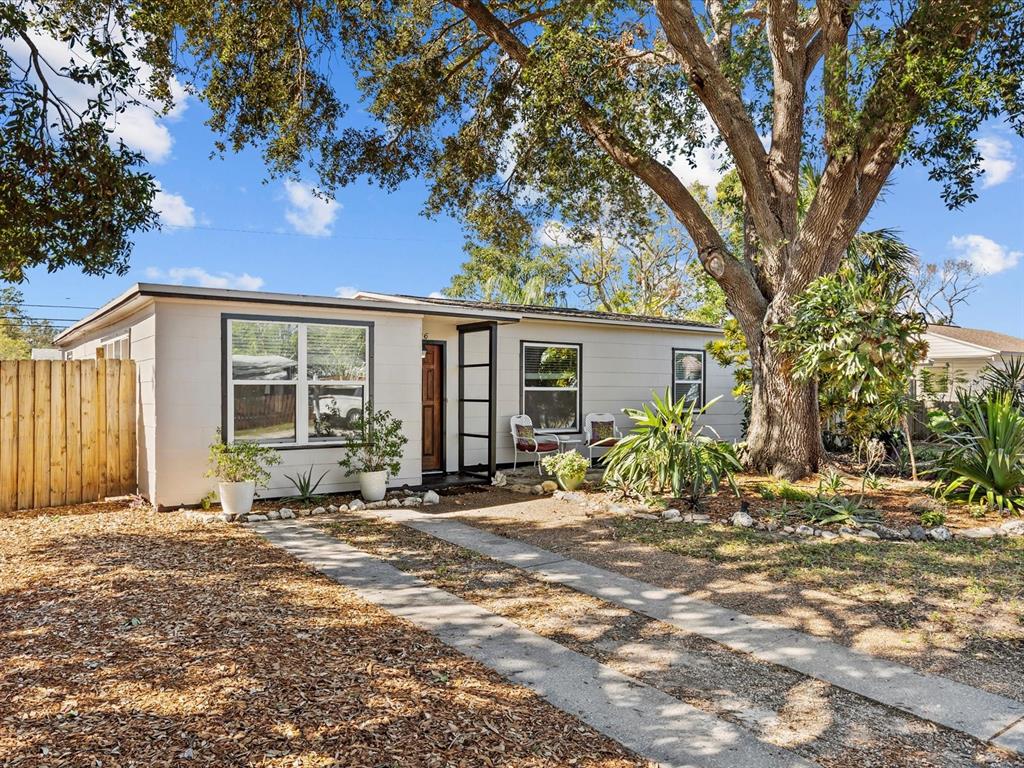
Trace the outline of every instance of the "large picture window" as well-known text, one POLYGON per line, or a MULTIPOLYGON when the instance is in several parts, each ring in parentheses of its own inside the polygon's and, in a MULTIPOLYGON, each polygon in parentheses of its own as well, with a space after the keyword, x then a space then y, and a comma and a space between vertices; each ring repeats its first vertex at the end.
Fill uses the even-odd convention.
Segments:
POLYGON ((285 320, 228 318, 226 322, 227 381, 225 425, 227 441, 251 441, 280 445, 346 444, 360 438, 354 427, 369 392, 370 329, 367 325, 309 322, 285 320))
POLYGON ((522 394, 523 412, 530 416, 536 429, 548 431, 574 433, 580 431, 580 404, 581 346, 577 344, 563 344, 523 342, 521 351, 522 365, 522 394))
POLYGON ((673 349, 673 397, 676 401, 695 402, 698 407, 702 406, 705 401, 705 354, 703 350, 673 349))

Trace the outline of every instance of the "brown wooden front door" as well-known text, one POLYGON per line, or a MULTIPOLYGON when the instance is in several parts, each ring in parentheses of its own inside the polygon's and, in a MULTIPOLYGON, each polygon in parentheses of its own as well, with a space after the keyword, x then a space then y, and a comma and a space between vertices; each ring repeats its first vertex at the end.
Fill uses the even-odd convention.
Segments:
POLYGON ((422 360, 422 468, 424 472, 444 470, 444 349, 442 344, 434 342, 425 342, 423 346, 424 354, 422 360))

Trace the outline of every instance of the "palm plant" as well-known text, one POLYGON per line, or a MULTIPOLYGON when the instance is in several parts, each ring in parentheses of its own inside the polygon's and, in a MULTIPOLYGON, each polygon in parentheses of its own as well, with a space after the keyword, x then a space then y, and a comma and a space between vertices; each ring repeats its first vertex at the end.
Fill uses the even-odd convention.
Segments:
POLYGON ((654 394, 653 402, 638 409, 625 409, 626 413, 634 423, 632 431, 608 452, 603 459, 606 469, 605 477, 608 482, 639 494, 663 492, 668 487, 676 498, 687 496, 696 505, 707 493, 717 491, 724 480, 738 494, 733 474, 742 467, 731 444, 705 434, 711 428, 696 425, 696 419, 707 411, 718 398, 698 409, 696 402, 673 401, 667 391, 664 398, 654 394))
POLYGON ((941 495, 965 494, 969 503, 982 499, 991 506, 1016 511, 1024 510, 1024 411, 1015 405, 1012 392, 992 392, 977 399, 961 391, 958 395, 959 412, 953 420, 953 428, 944 438, 944 450, 938 461, 941 495))
POLYGON ((1024 358, 1013 358, 1011 359, 1002 359, 999 365, 988 363, 981 373, 979 380, 983 393, 1007 393, 1011 396, 1013 404, 1018 408, 1024 408, 1024 358))

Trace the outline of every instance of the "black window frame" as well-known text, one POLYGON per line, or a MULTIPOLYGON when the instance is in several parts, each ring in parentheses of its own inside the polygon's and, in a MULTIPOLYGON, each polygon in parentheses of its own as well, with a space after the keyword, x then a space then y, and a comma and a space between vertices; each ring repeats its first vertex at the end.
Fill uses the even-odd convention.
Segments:
POLYGON ((706 402, 707 396, 707 353, 705 349, 687 348, 673 347, 670 363, 670 387, 671 399, 673 403, 677 400, 676 384, 677 386, 676 372, 676 359, 678 354, 699 354, 701 358, 700 394, 696 407, 703 408, 706 402))
MULTIPOLYGON (((221 440, 225 443, 229 443, 229 423, 234 415, 228 411, 229 399, 229 390, 232 385, 232 379, 229 344, 229 322, 233 320, 246 321, 291 323, 313 325, 339 325, 365 328, 367 333, 367 382, 363 400, 364 405, 374 399, 374 339, 375 325, 374 321, 295 316, 237 313, 221 313, 221 440)), ((323 441, 300 443, 277 443, 271 442, 259 443, 280 451, 335 449, 362 444, 362 441, 348 441, 344 440, 330 441, 323 441)))
POLYGON ((583 344, 579 342, 568 342, 548 340, 520 340, 520 355, 519 412, 525 415, 526 372, 525 368, 526 360, 525 351, 528 346, 555 347, 575 347, 577 351, 577 381, 576 416, 574 428, 566 429, 550 429, 535 427, 537 433, 559 435, 576 435, 582 433, 583 407, 584 367, 583 354, 583 344))

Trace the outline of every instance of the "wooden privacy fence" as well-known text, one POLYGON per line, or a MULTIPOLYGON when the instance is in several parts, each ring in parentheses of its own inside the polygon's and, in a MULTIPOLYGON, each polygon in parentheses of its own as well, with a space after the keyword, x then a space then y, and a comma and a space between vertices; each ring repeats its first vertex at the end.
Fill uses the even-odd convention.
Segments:
POLYGON ((134 360, 99 360, 71 361, 0 361, 0 512, 90 501, 136 492, 136 381, 134 360))

